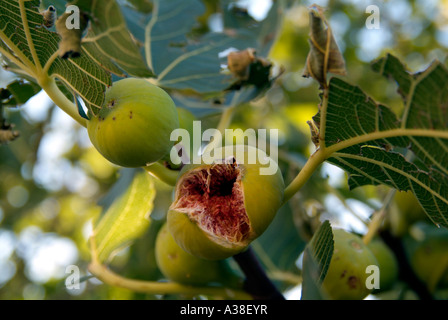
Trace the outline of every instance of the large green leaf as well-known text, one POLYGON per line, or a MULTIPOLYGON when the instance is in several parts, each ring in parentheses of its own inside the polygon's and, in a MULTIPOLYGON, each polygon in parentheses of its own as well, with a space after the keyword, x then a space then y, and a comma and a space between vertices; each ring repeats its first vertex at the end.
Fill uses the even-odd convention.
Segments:
POLYGON ((95 1, 85 0, 75 0, 71 1, 59 0, 42 0, 42 4, 45 8, 52 4, 56 8, 58 15, 62 15, 65 11, 67 6, 72 4, 77 6, 84 12, 88 13, 91 18, 88 31, 86 35, 82 40, 85 51, 90 57, 105 69, 119 76, 123 77, 127 75, 138 77, 150 77, 155 76, 148 67, 142 57, 139 46, 130 34, 121 11, 120 5, 114 0, 99 0, 95 1))
POLYGON ((154 75, 142 58, 137 44, 132 38, 129 32, 119 6, 115 0, 99 0, 95 1, 85 0, 78 0, 73 2, 82 10, 89 13, 92 17, 89 30, 86 36, 82 40, 83 46, 90 57, 106 69, 120 76, 126 76, 121 70, 124 70, 128 74, 137 77, 152 77, 154 75))
MULTIPOLYGON (((5 0, 0 2, 0 52, 6 60, 15 60, 9 62, 19 62, 28 69, 20 72, 28 72, 28 76, 35 78, 38 82, 48 76, 52 76, 60 79, 69 90, 82 98, 90 110, 98 110, 103 104, 105 87, 111 85, 111 75, 103 69, 85 53, 75 59, 63 59, 58 56, 58 45, 60 38, 58 34, 47 29, 43 25, 43 17, 38 11, 40 0, 5 0)), ((16 64, 13 70, 17 70, 16 64)))
POLYGON ((387 107, 377 103, 359 88, 337 78, 331 79, 328 92, 328 105, 325 111, 325 119, 322 118, 322 112, 313 119, 324 129, 326 150, 330 157, 328 161, 346 170, 349 174, 349 184, 351 188, 368 184, 376 185, 383 184, 399 190, 411 190, 434 223, 448 227, 448 132, 448 114, 446 110, 448 103, 448 70, 441 63, 436 61, 424 71, 416 74, 409 74, 396 57, 389 55, 373 64, 374 70, 396 81, 404 101, 404 111, 401 120, 387 107), (405 158, 403 148, 411 150, 411 157, 405 158))
MULTIPOLYGON (((187 89, 200 93, 208 93, 214 98, 203 104, 207 107, 215 107, 211 101, 217 96, 222 96, 221 92, 229 87, 236 80, 231 74, 222 72, 222 65, 226 63, 226 57, 221 55, 228 49, 243 50, 247 48, 255 48, 259 55, 266 56, 274 40, 279 28, 282 9, 282 1, 276 1, 265 19, 259 22, 247 17, 243 17, 244 23, 238 20, 237 13, 230 8, 229 4, 235 1, 222 1, 224 30, 220 32, 209 32, 199 37, 191 37, 192 30, 197 24, 197 18, 204 13, 205 8, 200 0, 155 0, 152 12, 141 12, 136 7, 123 6, 122 9, 129 28, 135 38, 141 42, 147 63, 157 75, 156 83, 165 88, 183 90, 187 89), (251 22, 250 29, 246 26, 251 22)), ((230 92, 220 102, 220 106, 235 105, 252 99, 260 94, 266 88, 257 88, 253 86, 243 87, 240 91, 230 92)), ((189 103, 202 102, 197 98, 178 99, 181 106, 189 103)))
POLYGON ((116 192, 112 193, 117 196, 98 222, 94 229, 96 248, 99 260, 103 262, 110 259, 113 253, 127 245, 145 232, 149 226, 150 222, 149 216, 153 208, 153 203, 156 193, 152 179, 146 171, 142 170, 136 170, 131 182, 124 193, 116 192))

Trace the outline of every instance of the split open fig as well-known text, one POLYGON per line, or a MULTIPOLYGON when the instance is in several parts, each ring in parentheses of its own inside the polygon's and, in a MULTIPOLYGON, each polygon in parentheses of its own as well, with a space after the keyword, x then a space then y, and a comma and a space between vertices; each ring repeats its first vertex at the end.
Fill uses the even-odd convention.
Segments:
POLYGON ((218 148, 210 163, 192 164, 186 165, 181 172, 175 190, 175 199, 170 207, 167 217, 168 227, 178 245, 191 254, 204 259, 216 260, 227 258, 245 250, 253 240, 260 236, 271 223, 282 203, 284 191, 284 181, 279 168, 272 174, 266 174, 262 169, 268 161, 272 166, 272 160, 262 151, 254 147, 246 146, 227 146, 223 148, 218 148))

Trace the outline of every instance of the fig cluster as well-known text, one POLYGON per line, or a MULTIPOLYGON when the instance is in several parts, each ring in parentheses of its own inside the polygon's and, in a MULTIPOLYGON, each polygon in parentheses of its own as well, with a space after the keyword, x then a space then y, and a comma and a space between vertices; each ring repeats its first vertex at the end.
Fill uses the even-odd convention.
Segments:
POLYGON ((162 89, 143 79, 128 78, 116 82, 106 91, 104 104, 97 114, 90 113, 87 128, 90 139, 95 148, 107 159, 114 164, 125 167, 142 167, 161 161, 170 169, 180 170, 174 192, 174 200, 169 208, 166 218, 167 224, 160 233, 156 250, 160 268, 167 277, 182 283, 199 283, 199 277, 206 282, 216 277, 219 264, 209 260, 223 260, 245 250, 253 240, 260 236, 271 223, 282 204, 285 185, 279 168, 274 174, 263 174, 262 168, 271 165, 272 160, 262 151, 254 147, 240 145, 217 148, 209 161, 196 164, 187 164, 181 168, 174 167, 169 158, 171 150, 175 142, 170 140, 172 131, 180 127, 187 129, 191 134, 194 115, 183 109, 177 108, 169 95, 162 89), (206 265, 209 271, 204 272, 206 265))

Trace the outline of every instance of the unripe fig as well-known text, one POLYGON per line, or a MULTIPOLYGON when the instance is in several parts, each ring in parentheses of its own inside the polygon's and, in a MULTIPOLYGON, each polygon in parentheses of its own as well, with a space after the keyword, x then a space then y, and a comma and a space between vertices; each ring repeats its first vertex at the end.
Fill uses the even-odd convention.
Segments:
POLYGON ((410 224, 417 221, 422 220, 427 217, 422 207, 418 201, 415 195, 410 191, 405 192, 401 191, 402 192, 397 191, 394 196, 394 200, 396 203, 400 211, 406 218, 410 224))
POLYGON ((232 271, 226 260, 213 261, 201 259, 188 253, 178 246, 165 224, 158 233, 155 246, 155 255, 157 264, 161 272, 166 278, 179 283, 198 286, 205 285, 212 283, 224 283, 228 286, 237 285, 242 283, 241 279, 232 271))
POLYGON ((224 259, 242 251, 256 238, 262 234, 272 221, 282 203, 284 191, 284 182, 280 171, 277 167, 275 173, 268 175, 259 169, 267 167, 262 164, 267 160, 272 160, 262 151, 253 147, 240 145, 218 148, 214 154, 212 164, 189 164, 182 169, 175 190, 175 199, 168 212, 167 219, 169 229, 179 246, 189 253, 201 258, 213 260, 224 259), (258 153, 255 162, 251 156, 258 153), (227 159, 223 162, 222 155, 226 155, 227 159))
POLYGON ((106 91, 105 104, 96 117, 92 115, 87 127, 91 142, 102 155, 111 162, 124 167, 139 167, 156 162, 169 152, 174 143, 170 139, 170 133, 180 125, 175 104, 168 94, 162 89, 142 79, 128 78, 116 82, 106 91))
POLYGON ((334 252, 325 278, 322 284, 322 288, 325 294, 329 299, 336 300, 362 300, 372 291, 366 287, 366 281, 367 277, 366 268, 370 265, 378 265, 377 260, 369 248, 365 245, 360 237, 341 229, 333 229, 334 243, 334 252))
POLYGON ((418 201, 415 195, 410 191, 405 192, 401 191, 402 192, 397 191, 394 196, 394 202, 396 205, 396 209, 392 208, 391 214, 389 218, 391 225, 391 229, 394 235, 400 237, 407 233, 410 226, 418 221, 426 220, 427 216, 422 207, 418 201))
POLYGON ((378 262, 378 266, 380 271, 380 288, 372 293, 377 293, 385 291, 390 290, 398 278, 398 263, 396 258, 394 254, 390 248, 379 238, 374 238, 369 242, 367 246, 371 250, 378 262))
POLYGON ((429 290, 433 291, 439 288, 448 288, 448 237, 445 235, 426 235, 426 239, 415 244, 415 247, 411 255, 410 263, 415 273, 422 282, 426 284, 429 290))

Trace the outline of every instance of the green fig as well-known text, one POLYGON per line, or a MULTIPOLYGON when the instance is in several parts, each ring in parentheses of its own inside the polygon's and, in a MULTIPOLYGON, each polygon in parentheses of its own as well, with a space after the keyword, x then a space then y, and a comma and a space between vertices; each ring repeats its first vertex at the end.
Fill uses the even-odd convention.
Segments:
POLYGON ((390 248, 379 238, 374 238, 369 242, 367 246, 371 250, 378 262, 378 266, 380 271, 380 287, 378 290, 374 290, 374 293, 384 292, 392 288, 398 278, 398 263, 396 258, 394 254, 390 248))
POLYGON ((365 245, 360 237, 341 229, 333 229, 334 249, 329 268, 322 284, 322 288, 325 295, 332 300, 362 300, 372 291, 366 287, 366 280, 369 275, 366 271, 366 268, 371 265, 378 265, 377 260, 369 248, 365 245))
POLYGON ((165 223, 158 233, 156 240, 155 249, 156 262, 161 272, 166 278, 179 283, 189 285, 202 286, 214 283, 226 284, 226 286, 242 286, 242 279, 232 271, 226 260, 213 261, 201 259, 188 253, 178 246, 168 229, 165 223))
POLYGON ((419 279, 426 284, 429 290, 433 292, 437 289, 444 289, 448 288, 448 234, 444 229, 443 232, 432 234, 426 234, 423 240, 414 242, 412 250, 410 254, 410 263, 412 268, 419 279))
POLYGON ((127 78, 116 82, 106 90, 105 103, 96 116, 91 115, 87 125, 89 136, 92 143, 101 154, 112 163, 125 167, 142 167, 157 161, 169 153, 173 143, 170 139, 171 132, 179 127, 179 122, 176 107, 170 96, 161 88, 143 79, 127 78))
POLYGON ((414 194, 410 191, 397 191, 395 194, 393 199, 396 206, 392 208, 391 212, 388 218, 390 222, 391 229, 394 235, 400 237, 407 233, 411 225, 419 221, 427 221, 427 216, 425 212, 414 194))
POLYGON ((180 173, 175 189, 175 199, 170 207, 167 217, 168 227, 178 245, 191 254, 204 259, 215 260, 227 258, 245 250, 251 242, 263 233, 275 216, 282 203, 284 191, 284 183, 282 175, 277 166, 276 171, 268 174, 259 169, 265 168, 268 161, 272 165, 273 161, 262 151, 253 146, 228 146, 216 149, 209 163, 191 164, 185 166, 180 173))

